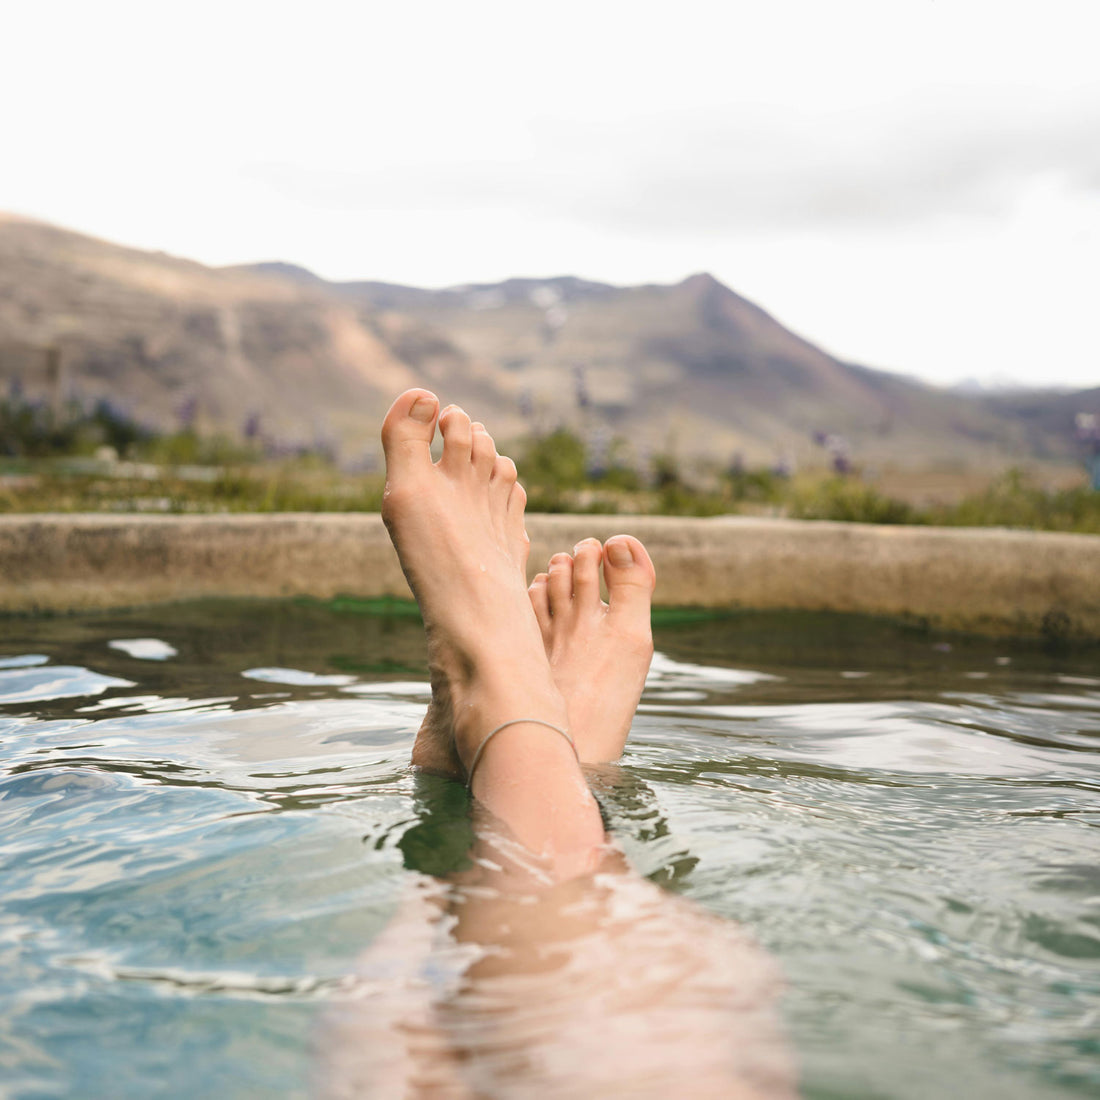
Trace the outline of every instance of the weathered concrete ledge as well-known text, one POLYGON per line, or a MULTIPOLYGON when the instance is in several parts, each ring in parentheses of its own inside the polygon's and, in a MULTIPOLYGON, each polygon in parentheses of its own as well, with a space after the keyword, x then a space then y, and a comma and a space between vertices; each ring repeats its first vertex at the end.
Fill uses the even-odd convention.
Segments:
MULTIPOLYGON (((732 517, 713 518, 532 515, 527 518, 532 541, 532 570, 587 535, 605 538, 624 530, 639 536, 651 550, 659 572, 658 600, 663 605, 856 612, 921 621, 939 629, 1100 640, 1100 537, 1000 530, 881 526, 732 517)), ((0 612, 19 613, 131 606, 211 596, 281 597, 295 595, 408 596, 408 590, 378 515, 278 514, 215 516, 159 516, 25 515, 0 517, 0 612)))

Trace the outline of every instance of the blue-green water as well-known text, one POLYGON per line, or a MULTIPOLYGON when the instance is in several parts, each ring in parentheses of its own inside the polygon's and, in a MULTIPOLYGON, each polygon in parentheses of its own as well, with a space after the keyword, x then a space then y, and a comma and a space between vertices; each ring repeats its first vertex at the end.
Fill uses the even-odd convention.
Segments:
MULTIPOLYGON (((338 605, 209 603, 127 614, 4 621, 0 630, 0 1096, 306 1096, 318 1074, 320 1020, 416 875, 447 870, 467 838, 465 798, 446 783, 414 776, 406 762, 427 695, 424 645, 416 618, 338 605)), ((1095 1095, 1100 1086, 1100 667, 1097 650, 1055 653, 1018 643, 947 639, 841 618, 743 615, 720 621, 666 623, 657 630, 658 656, 621 770, 600 779, 605 812, 638 870, 751 931, 787 974, 783 1011, 807 1095, 857 1097, 1051 1097, 1095 1095)))

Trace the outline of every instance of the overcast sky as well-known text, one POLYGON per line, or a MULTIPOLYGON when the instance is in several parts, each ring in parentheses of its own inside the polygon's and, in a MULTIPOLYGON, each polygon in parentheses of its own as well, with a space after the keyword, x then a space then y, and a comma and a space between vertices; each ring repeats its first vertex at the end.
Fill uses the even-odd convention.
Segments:
POLYGON ((706 269, 799 333, 845 359, 943 382, 998 378, 1033 384, 1100 386, 1100 0, 668 0, 648 2, 300 2, 60 3, 38 0, 6 10, 0 84, 0 206, 113 240, 220 264, 278 258, 303 264, 332 279, 371 278, 429 286, 570 273, 615 283, 672 282, 706 269))

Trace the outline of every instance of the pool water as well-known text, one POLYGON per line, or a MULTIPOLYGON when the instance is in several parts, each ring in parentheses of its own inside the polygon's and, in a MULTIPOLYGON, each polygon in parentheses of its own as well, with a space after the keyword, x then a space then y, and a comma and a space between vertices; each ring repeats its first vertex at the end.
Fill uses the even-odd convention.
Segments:
MULTIPOLYGON (((4 620, 0 634, 0 1096, 308 1096, 318 1078, 320 1022, 415 877, 446 873, 462 861, 471 834, 463 789, 410 771, 408 752, 427 697, 425 648, 418 618, 404 605, 212 602, 105 615, 4 620)), ((1096 1095, 1100 1082, 1100 654, 1096 649, 1051 652, 1029 643, 942 637, 867 620, 826 616, 741 614, 717 619, 665 613, 657 619, 655 664, 622 766, 599 778, 605 815, 638 872, 747 929, 779 963, 788 983, 781 1010, 808 1097, 1051 1097, 1096 1095)))

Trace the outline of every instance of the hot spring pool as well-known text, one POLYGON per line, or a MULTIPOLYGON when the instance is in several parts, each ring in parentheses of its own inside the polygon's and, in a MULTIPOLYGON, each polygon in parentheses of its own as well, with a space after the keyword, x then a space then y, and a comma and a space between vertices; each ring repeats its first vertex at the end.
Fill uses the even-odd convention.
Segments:
MULTIPOLYGON (((411 877, 446 871, 468 839, 466 800, 456 785, 413 775, 406 762, 427 695, 424 643, 416 615, 352 604, 213 602, 122 614, 3 621, 0 650, 0 1096, 306 1096, 317 1076, 317 1026, 361 954, 385 927, 411 877)), ((1022 643, 939 638, 851 618, 745 614, 709 621, 664 615, 656 632, 657 658, 621 771, 602 784, 605 812, 637 870, 747 929, 781 963, 788 985, 782 1008, 808 1097, 1092 1097, 1100 1085, 1100 656, 1096 650, 1053 653, 1022 643)))

